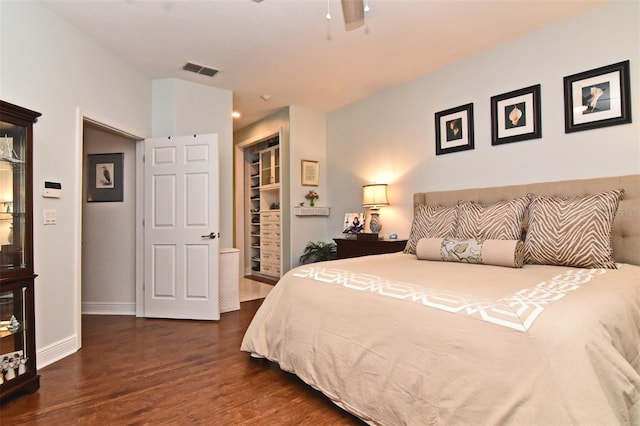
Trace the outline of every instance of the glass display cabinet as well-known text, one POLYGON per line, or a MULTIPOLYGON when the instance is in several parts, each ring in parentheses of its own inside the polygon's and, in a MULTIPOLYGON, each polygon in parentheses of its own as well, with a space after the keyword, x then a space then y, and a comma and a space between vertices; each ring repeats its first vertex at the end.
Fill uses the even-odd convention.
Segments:
POLYGON ((34 303, 34 283, 35 277, 33 265, 33 218, 32 167, 33 125, 41 114, 0 100, 0 399, 20 391, 32 392, 39 388, 39 379, 36 368, 34 303))

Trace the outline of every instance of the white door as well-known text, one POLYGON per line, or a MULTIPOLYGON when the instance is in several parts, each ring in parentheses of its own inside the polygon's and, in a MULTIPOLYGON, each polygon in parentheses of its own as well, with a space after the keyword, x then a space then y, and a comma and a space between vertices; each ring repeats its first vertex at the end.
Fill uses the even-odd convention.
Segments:
POLYGON ((145 183, 144 222, 144 317, 184 319, 215 320, 220 318, 218 303, 219 212, 218 139, 216 134, 149 139, 145 141, 144 179, 145 183))

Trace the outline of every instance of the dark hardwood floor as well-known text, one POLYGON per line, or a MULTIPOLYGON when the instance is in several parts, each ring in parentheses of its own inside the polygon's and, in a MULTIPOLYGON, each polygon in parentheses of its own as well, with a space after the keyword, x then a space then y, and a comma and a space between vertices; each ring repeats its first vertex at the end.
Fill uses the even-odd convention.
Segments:
POLYGON ((240 311, 225 313, 219 322, 143 319, 130 316, 83 316, 83 348, 76 353, 40 370, 42 387, 35 393, 8 399, 0 404, 0 425, 157 425, 161 424, 244 425, 357 425, 363 423, 341 409, 293 375, 282 371, 273 363, 254 359, 239 350, 243 334, 262 300, 242 302, 240 311))

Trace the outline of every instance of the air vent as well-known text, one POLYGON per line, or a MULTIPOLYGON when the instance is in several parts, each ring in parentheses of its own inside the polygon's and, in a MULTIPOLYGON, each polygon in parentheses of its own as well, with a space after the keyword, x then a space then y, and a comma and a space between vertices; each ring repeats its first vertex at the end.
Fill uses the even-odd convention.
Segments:
POLYGON ((183 70, 212 77, 219 72, 219 70, 188 62, 182 67, 183 70))

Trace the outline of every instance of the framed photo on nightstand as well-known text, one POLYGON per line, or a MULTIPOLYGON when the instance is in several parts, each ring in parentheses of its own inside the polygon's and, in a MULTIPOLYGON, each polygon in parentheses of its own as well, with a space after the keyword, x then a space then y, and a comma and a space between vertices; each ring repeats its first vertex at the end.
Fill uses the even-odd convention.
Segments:
POLYGON ((363 233, 365 226, 365 216, 363 212, 358 213, 346 213, 342 232, 344 234, 354 234, 363 233))

